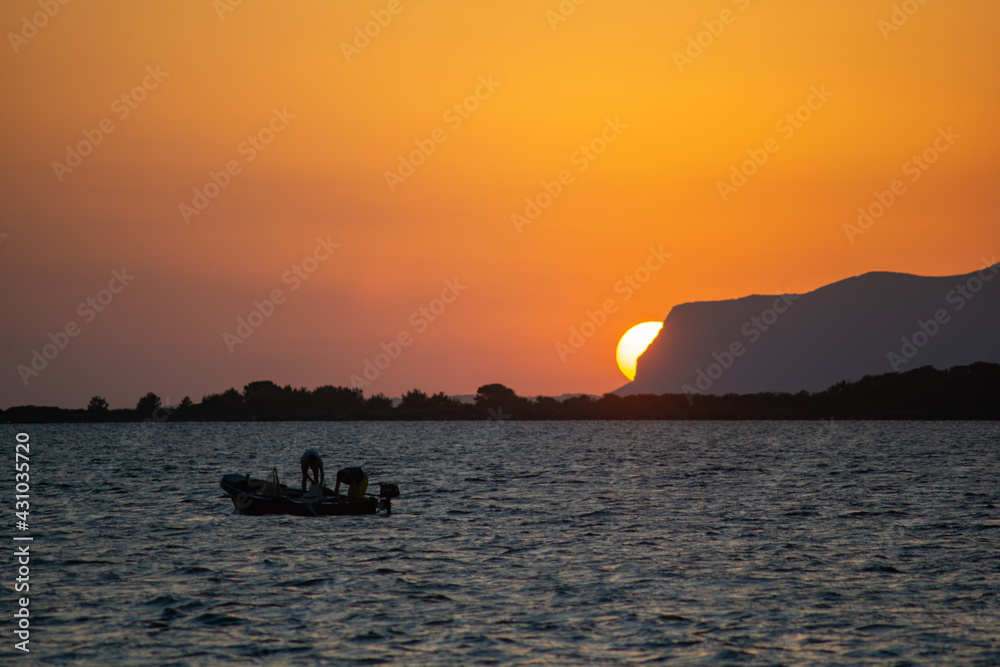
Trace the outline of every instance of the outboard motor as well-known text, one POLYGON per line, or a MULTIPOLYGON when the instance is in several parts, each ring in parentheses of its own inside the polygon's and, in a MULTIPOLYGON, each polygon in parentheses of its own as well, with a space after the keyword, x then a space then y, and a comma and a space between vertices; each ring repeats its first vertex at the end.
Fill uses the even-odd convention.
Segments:
POLYGON ((386 516, 391 516, 391 499, 400 496, 398 485, 390 483, 380 483, 379 502, 379 510, 385 512, 386 516))

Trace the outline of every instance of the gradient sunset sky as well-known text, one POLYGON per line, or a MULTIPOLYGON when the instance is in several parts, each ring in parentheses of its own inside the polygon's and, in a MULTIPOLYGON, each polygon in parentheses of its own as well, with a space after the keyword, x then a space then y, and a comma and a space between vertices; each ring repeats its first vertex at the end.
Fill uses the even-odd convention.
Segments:
POLYGON ((95 393, 124 408, 151 390, 171 404, 263 378, 294 386, 347 385, 393 341, 409 341, 363 390, 395 396, 413 388, 459 395, 497 381, 524 395, 611 391, 626 382, 615 363, 615 344, 632 324, 663 319, 676 303, 811 289, 874 269, 947 276, 975 270, 1000 251, 1000 94, 999 4, 991 0, 845 0, 821 3, 751 0, 657 1, 411 0, 348 2, 185 0, 71 2, 10 0, 0 10, 3 31, 0 232, 0 407, 29 404, 83 407, 95 393), (556 350, 587 317, 609 304, 611 312, 572 355, 556 350), (850 226, 898 180, 905 190, 858 234, 850 226), (282 300, 247 338, 236 327, 278 289, 282 300), (23 372, 47 343, 50 360, 36 375, 23 372))

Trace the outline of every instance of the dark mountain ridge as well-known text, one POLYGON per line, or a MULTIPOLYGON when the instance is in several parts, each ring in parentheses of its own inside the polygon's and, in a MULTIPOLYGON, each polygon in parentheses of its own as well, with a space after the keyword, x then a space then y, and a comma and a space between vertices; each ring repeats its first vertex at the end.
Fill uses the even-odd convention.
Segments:
POLYGON ((840 381, 855 381, 865 376, 907 371, 928 365, 941 369, 981 362, 1000 363, 1000 264, 984 265, 982 269, 961 276, 931 277, 876 271, 836 282, 804 294, 756 295, 730 300, 679 304, 670 311, 657 337, 638 361, 636 379, 615 391, 618 395, 680 393, 726 394, 737 393, 821 391, 840 381))

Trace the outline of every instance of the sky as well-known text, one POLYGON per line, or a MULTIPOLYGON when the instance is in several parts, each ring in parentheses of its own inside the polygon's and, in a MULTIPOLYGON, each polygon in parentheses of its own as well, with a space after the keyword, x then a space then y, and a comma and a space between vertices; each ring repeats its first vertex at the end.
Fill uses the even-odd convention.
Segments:
POLYGON ((751 0, 504 0, 341 1, 181 0, 8 1, 2 4, 0 171, 0 407, 29 404, 83 408, 94 394, 127 408, 151 390, 170 404, 264 379, 299 387, 341 385, 396 397, 411 389, 462 395, 497 381, 526 396, 608 392, 626 383, 614 360, 617 341, 635 323, 660 320, 678 303, 808 290, 873 269, 948 276, 973 271, 999 251, 1000 51, 995 44, 1000 5, 992 0, 845 0, 823 3, 751 0))

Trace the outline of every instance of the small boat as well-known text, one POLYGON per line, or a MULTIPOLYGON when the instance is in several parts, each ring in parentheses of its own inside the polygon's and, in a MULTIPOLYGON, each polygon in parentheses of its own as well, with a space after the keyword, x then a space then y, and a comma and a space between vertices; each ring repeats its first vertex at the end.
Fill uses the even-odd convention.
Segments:
POLYGON ((391 514, 391 499, 399 496, 398 485, 381 483, 378 495, 366 493, 368 477, 362 476, 357 483, 348 485, 348 494, 336 494, 324 485, 321 495, 315 487, 305 492, 279 483, 275 471, 266 480, 252 479, 249 475, 229 474, 223 476, 220 485, 233 502, 236 513, 248 515, 284 514, 302 516, 326 516, 391 514))

